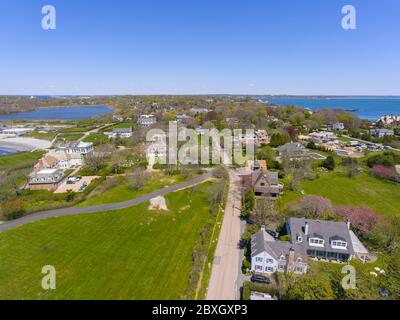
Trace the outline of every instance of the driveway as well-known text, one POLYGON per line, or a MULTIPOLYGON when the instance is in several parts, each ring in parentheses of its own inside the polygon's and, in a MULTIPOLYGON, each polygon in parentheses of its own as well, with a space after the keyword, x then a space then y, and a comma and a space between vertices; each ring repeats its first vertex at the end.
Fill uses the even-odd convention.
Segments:
POLYGON ((241 222, 240 218, 241 206, 241 179, 234 170, 229 169, 230 181, 230 187, 222 226, 216 250, 206 299, 209 300, 239 300, 238 278, 241 252, 239 248, 239 243, 241 235, 241 222))
POLYGON ((131 207, 149 201, 154 198, 158 197, 202 183, 212 176, 212 170, 203 175, 181 183, 177 185, 171 186, 128 201, 106 205, 102 205, 87 207, 76 207, 60 209, 38 213, 26 216, 16 220, 14 220, 0 224, 0 233, 13 228, 32 222, 44 219, 51 218, 73 215, 84 214, 117 210, 131 207))

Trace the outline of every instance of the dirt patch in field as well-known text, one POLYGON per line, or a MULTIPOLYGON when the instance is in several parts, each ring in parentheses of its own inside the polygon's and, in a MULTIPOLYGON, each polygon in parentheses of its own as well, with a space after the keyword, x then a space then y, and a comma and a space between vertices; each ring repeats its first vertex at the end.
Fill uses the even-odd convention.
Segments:
POLYGON ((159 197, 157 197, 150 200, 150 203, 149 210, 157 210, 168 211, 168 207, 167 207, 165 198, 161 196, 159 197))

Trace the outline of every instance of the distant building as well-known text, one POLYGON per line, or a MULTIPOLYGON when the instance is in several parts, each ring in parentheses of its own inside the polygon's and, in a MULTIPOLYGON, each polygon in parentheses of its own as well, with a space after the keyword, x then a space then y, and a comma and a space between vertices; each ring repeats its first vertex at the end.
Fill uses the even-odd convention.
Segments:
POLYGON ((291 143, 286 143, 286 144, 277 148, 277 151, 282 155, 286 155, 290 157, 291 158, 298 158, 307 157, 308 155, 306 152, 305 148, 302 144, 294 142, 289 142, 291 143))
POLYGON ((106 136, 107 134, 109 138, 115 138, 119 137, 120 138, 128 138, 132 137, 132 127, 128 127, 130 128, 114 128, 112 132, 106 133, 106 136))
POLYGON ((58 144, 56 148, 56 152, 64 152, 68 154, 72 154, 77 153, 83 155, 87 155, 92 153, 94 149, 93 147, 93 143, 87 142, 82 142, 76 141, 78 142, 63 142, 58 144))
POLYGON ((313 141, 321 143, 325 142, 334 141, 337 137, 333 132, 325 131, 321 131, 319 132, 314 132, 309 134, 310 137, 313 141))
POLYGON ((382 138, 383 138, 387 136, 392 136, 394 135, 394 131, 393 130, 385 129, 374 129, 370 131, 370 134, 375 137, 382 138))
POLYGON ((29 132, 34 131, 34 128, 28 128, 10 127, 6 127, 2 129, 1 133, 4 134, 18 136, 16 137, 21 136, 29 132))
POLYGON ((42 190, 55 191, 64 178, 64 174, 62 170, 56 169, 46 169, 32 174, 29 183, 29 188, 32 190, 42 190))
POLYGON ((269 144, 270 143, 270 139, 266 130, 257 130, 255 133, 257 143, 261 145, 265 144, 269 144))
POLYGON ((345 127, 343 123, 339 122, 336 123, 332 125, 332 129, 335 131, 341 131, 345 129, 345 127))
POLYGON ((205 108, 193 108, 191 109, 190 110, 191 114, 198 115, 202 114, 210 112, 209 111, 209 109, 205 108))
POLYGON ((112 121, 117 121, 121 122, 124 121, 124 117, 120 115, 113 115, 112 119, 114 120, 112 121))
POLYGON ((195 130, 198 135, 203 136, 207 133, 208 130, 203 128, 200 126, 195 129, 195 130))
POLYGON ((177 115, 176 117, 176 121, 179 123, 181 123, 191 118, 185 114, 180 114, 182 115, 177 115))
POLYGON ((272 172, 267 170, 259 165, 256 160, 251 176, 251 182, 254 193, 258 196, 264 196, 277 197, 283 193, 284 185, 279 182, 278 172, 272 172))
POLYGON ((34 167, 34 171, 37 172, 47 169, 58 169, 65 170, 74 167, 83 165, 83 158, 80 153, 76 153, 56 152, 48 152, 44 157, 40 159, 34 167))
POLYGON ((144 127, 149 127, 157 123, 157 118, 153 115, 141 115, 138 119, 137 123, 138 123, 139 126, 144 127))

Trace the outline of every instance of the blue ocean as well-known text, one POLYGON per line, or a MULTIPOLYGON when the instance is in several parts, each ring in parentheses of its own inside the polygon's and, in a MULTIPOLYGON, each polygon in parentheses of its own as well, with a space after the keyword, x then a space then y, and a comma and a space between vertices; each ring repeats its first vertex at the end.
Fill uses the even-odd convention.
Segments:
POLYGON ((3 120, 78 120, 90 118, 112 113, 112 109, 102 105, 97 106, 73 107, 64 107, 44 108, 40 109, 30 112, 17 113, 9 114, 4 114, 0 115, 0 121, 3 120))
POLYGON ((16 150, 7 148, 0 148, 0 156, 3 155, 12 154, 17 152, 16 150))
POLYGON ((286 98, 273 98, 261 99, 276 105, 293 105, 304 108, 308 108, 312 110, 316 110, 326 108, 346 110, 357 115, 363 119, 376 120, 385 115, 400 115, 400 97, 357 97, 335 98, 305 98, 290 97, 286 98))

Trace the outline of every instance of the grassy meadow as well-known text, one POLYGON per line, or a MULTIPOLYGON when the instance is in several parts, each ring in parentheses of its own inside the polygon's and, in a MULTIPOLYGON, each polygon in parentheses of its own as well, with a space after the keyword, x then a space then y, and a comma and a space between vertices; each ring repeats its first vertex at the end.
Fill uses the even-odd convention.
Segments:
POLYGON ((0 266, 0 299, 160 299, 180 299, 185 298, 193 263, 192 254, 194 248, 201 240, 200 234, 205 225, 210 223, 215 224, 215 219, 210 216, 207 192, 213 183, 207 182, 194 188, 177 192, 166 196, 169 212, 149 211, 147 203, 118 211, 65 217, 38 221, 0 234, 0 257, 3 257, 0 266), (57 289, 50 291, 41 289, 42 269, 44 265, 53 265, 57 272, 57 289))

